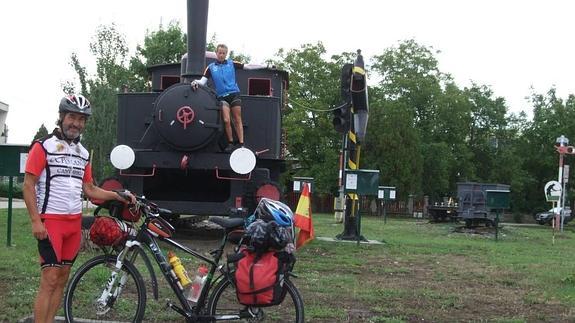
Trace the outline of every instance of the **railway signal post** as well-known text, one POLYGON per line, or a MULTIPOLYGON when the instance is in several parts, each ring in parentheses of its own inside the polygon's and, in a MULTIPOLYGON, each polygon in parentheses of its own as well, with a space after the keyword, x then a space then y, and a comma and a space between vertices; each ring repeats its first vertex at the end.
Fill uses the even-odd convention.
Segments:
MULTIPOLYGON (((360 235, 359 201, 358 194, 362 193, 362 188, 358 184, 357 179, 364 176, 359 168, 361 151, 361 145, 365 138, 369 112, 367 92, 367 77, 364 67, 363 58, 359 49, 358 54, 354 64, 345 64, 342 69, 341 82, 341 92, 344 103, 334 110, 333 124, 337 132, 341 133, 343 137, 339 176, 340 198, 343 198, 344 232, 338 235, 337 239, 348 240, 366 240, 360 235)), ((375 195, 377 195, 378 182, 375 182, 375 195)))

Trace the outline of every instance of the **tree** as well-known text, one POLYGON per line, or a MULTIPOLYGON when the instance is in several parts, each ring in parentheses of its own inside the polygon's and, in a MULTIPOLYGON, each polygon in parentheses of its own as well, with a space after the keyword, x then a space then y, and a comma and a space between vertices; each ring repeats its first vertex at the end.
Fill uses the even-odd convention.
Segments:
POLYGON ((44 124, 41 124, 41 125, 38 130, 33 139, 33 141, 43 138, 49 135, 47 129, 44 124))
MULTIPOLYGON (((431 153, 435 147, 425 147, 433 142, 435 130, 434 126, 437 112, 438 101, 442 94, 440 83, 450 78, 439 72, 436 60, 431 49, 418 44, 412 39, 400 43, 396 48, 386 49, 382 55, 378 55, 373 58, 372 71, 380 75, 381 79, 375 92, 377 97, 370 96, 371 106, 376 106, 370 114, 368 143, 366 147, 372 157, 367 157, 371 165, 379 168, 387 184, 397 186, 399 195, 405 197, 409 194, 422 192, 422 177, 424 165, 433 165, 432 160, 425 161, 425 157, 432 157, 431 153)), ((449 170, 447 165, 435 175, 448 177, 433 179, 438 183, 449 183, 449 170)), ((444 184, 440 190, 445 190, 444 184)))
POLYGON ((380 182, 397 187, 398 199, 406 199, 409 194, 421 193, 421 181, 423 173, 423 161, 421 149, 420 135, 413 123, 413 113, 406 107, 405 103, 391 100, 378 107, 373 107, 370 113, 370 123, 371 129, 368 134, 366 146, 364 151, 366 168, 380 169, 380 182), (374 132, 374 128, 379 129, 374 132))
POLYGON ((443 142, 439 142, 435 143, 431 143, 426 145, 422 145, 423 168, 425 172, 422 178, 422 191, 430 195, 431 199, 437 201, 441 199, 442 197, 450 195, 450 175, 451 167, 454 162, 454 157, 447 143, 443 142))
MULTIPOLYGON (((529 175, 525 168, 525 160, 522 156, 522 146, 520 136, 524 129, 526 123, 525 114, 520 114, 519 116, 511 115, 507 118, 508 122, 508 127, 502 132, 499 135, 495 149, 494 165, 496 165, 491 172, 490 182, 510 184, 511 188, 511 201, 514 211, 532 211, 535 206, 530 204, 529 198, 525 194, 526 190, 531 186, 535 187, 537 185, 529 175)), ((543 192, 541 188, 538 192, 543 192)))
POLYGON ((316 192, 331 193, 335 192, 337 188, 338 156, 341 145, 340 136, 336 134, 332 126, 330 110, 341 103, 339 82, 343 56, 333 56, 329 61, 324 58, 326 51, 322 43, 302 45, 299 49, 294 49, 286 52, 282 49, 276 55, 280 58, 272 64, 290 73, 289 94, 289 109, 284 111, 283 120, 284 129, 286 133, 289 158, 292 163, 292 175, 315 177, 316 192))
POLYGON ((506 117, 507 110, 504 99, 500 97, 493 98, 493 91, 488 87, 474 84, 469 88, 464 89, 471 108, 471 121, 469 131, 469 145, 474 155, 476 173, 478 180, 487 181, 492 177, 492 172, 498 165, 495 164, 495 149, 497 144, 497 140, 503 137, 507 126, 506 117))
POLYGON ((441 94, 441 82, 449 78, 438 70, 438 64, 433 52, 433 48, 420 45, 413 40, 408 40, 400 43, 398 47, 386 49, 382 55, 376 55, 373 60, 372 69, 383 77, 378 84, 383 90, 384 99, 401 101, 406 108, 412 111, 414 124, 424 136, 422 140, 427 141, 427 135, 432 133, 437 104, 436 100, 441 94))
POLYGON ((143 45, 137 45, 136 53, 130 60, 130 68, 131 76, 127 85, 130 90, 135 91, 145 91, 149 86, 148 84, 150 75, 146 67, 160 64, 177 63, 181 61, 181 57, 187 52, 187 43, 186 36, 177 22, 170 22, 165 30, 161 24, 157 31, 147 32, 143 45))
POLYGON ((424 193, 436 199, 446 194, 455 193, 457 181, 504 181, 508 183, 513 179, 519 184, 517 167, 521 162, 513 163, 514 156, 510 151, 519 132, 508 129, 506 116, 507 110, 504 98, 494 97, 490 87, 475 84, 463 90, 457 88, 450 75, 440 72, 433 48, 420 45, 412 40, 407 40, 394 47, 387 49, 380 55, 374 57, 372 69, 382 77, 371 103, 384 108, 381 117, 377 114, 370 119, 369 151, 375 152, 370 160, 375 165, 386 164, 380 171, 394 173, 389 176, 390 184, 410 190, 404 193, 424 193), (503 152, 495 146, 498 142, 505 143, 507 150, 503 152), (396 141, 405 145, 400 149, 394 146, 396 141), (509 167, 500 167, 499 163, 511 163, 509 167), (389 154, 399 161, 395 162, 389 161, 389 154), (498 170, 502 169, 509 171, 506 176, 498 170), (405 138, 397 134, 410 134, 405 138), (395 174, 402 174, 398 179, 395 174), (396 111, 403 108, 407 111, 396 111))
POLYGON ((91 102, 93 114, 87 123, 83 137, 83 141, 91 152, 94 178, 100 180, 112 174, 114 170, 108 160, 109 154, 116 142, 116 134, 117 104, 116 95, 124 85, 128 83, 129 72, 125 65, 128 50, 124 36, 116 30, 116 26, 113 24, 108 26, 99 26, 93 40, 90 44, 91 53, 96 57, 96 74, 93 78, 89 78, 86 68, 82 66, 77 56, 72 53, 71 62, 79 78, 82 93, 88 97, 91 102))
MULTIPOLYGON (((456 183, 459 181, 474 180, 476 178, 473 154, 468 144, 469 132, 471 121, 471 106, 465 92, 457 87, 453 82, 447 82, 442 94, 438 99, 436 115, 432 137, 433 143, 443 143, 447 145, 440 156, 445 156, 445 159, 449 161, 449 190, 442 193, 456 192, 456 183)), ((439 197, 438 194, 424 189, 424 192, 439 197)), ((424 180, 433 181, 435 178, 428 176, 424 176, 424 180)))
MULTIPOLYGON (((558 175, 557 171, 559 156, 554 147, 555 141, 560 135, 564 135, 571 140, 571 145, 575 137, 575 128, 571 122, 575 117, 575 109, 574 98, 571 94, 565 102, 557 96, 555 88, 551 88, 547 93, 541 94, 533 92, 529 99, 533 109, 533 118, 531 122, 526 122, 517 145, 517 154, 523 162, 522 170, 526 172, 526 180, 523 193, 524 209, 530 211, 545 205, 542 189, 547 181, 557 180, 558 175)), ((572 157, 567 156, 565 161, 569 164, 572 157)), ((572 196, 571 192, 568 197, 572 196)))

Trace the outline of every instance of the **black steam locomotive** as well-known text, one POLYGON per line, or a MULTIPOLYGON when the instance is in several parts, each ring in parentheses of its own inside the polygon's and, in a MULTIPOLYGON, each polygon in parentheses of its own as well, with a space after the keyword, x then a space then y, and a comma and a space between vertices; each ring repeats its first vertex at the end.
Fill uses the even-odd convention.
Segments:
POLYGON ((141 194, 178 214, 207 215, 227 215, 236 210, 252 211, 260 197, 280 198, 281 190, 277 180, 285 167, 282 128, 282 112, 286 105, 288 74, 284 71, 271 68, 258 70, 236 70, 236 77, 241 93, 245 146, 257 155, 255 167, 250 173, 238 174, 230 167, 230 153, 222 153, 222 147, 227 143, 220 115, 220 106, 213 91, 209 87, 201 87, 195 91, 191 90, 190 81, 201 77, 205 67, 215 59, 214 53, 205 53, 208 0, 188 0, 188 52, 179 64, 166 64, 149 67, 152 79, 152 91, 143 93, 121 93, 118 97, 118 111, 117 140, 119 145, 127 145, 134 151, 135 157, 132 167, 119 172, 119 180, 124 187, 136 193, 141 194))

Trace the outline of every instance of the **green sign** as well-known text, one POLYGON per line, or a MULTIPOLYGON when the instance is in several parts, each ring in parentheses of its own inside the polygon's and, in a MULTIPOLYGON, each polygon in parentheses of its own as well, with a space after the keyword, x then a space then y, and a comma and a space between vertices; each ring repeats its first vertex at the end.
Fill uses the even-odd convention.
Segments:
POLYGON ((487 208, 492 209, 510 209, 510 190, 486 190, 486 204, 487 208))
POLYGON ((24 174, 25 170, 25 165, 27 158, 28 154, 29 146, 25 145, 0 144, 0 176, 19 176, 24 174))
POLYGON ((313 188, 314 178, 312 177, 293 177, 293 192, 301 192, 303 188, 303 183, 308 183, 309 187, 309 192, 311 193, 313 192, 313 188))
POLYGON ((352 170, 346 169, 345 172, 344 185, 344 189, 345 193, 354 193, 363 196, 378 196, 379 184, 379 170, 366 170, 362 169, 358 170, 352 170))
POLYGON ((29 146, 23 145, 0 144, 0 176, 9 176, 8 201, 7 235, 7 246, 11 246, 12 226, 12 205, 13 183, 13 177, 23 175, 25 171, 25 166, 28 155, 29 146))
POLYGON ((396 198, 396 187, 386 186, 379 186, 378 197, 378 199, 385 200, 395 200, 396 198))

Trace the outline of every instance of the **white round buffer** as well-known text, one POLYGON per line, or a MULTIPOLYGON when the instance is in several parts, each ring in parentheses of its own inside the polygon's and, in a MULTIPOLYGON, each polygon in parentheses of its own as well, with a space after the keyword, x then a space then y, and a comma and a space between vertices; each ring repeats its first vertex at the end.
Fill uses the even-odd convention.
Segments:
POLYGON ((123 170, 130 168, 133 164, 135 160, 135 154, 133 150, 129 146, 125 145, 118 145, 111 150, 110 159, 113 166, 118 169, 123 170))
POLYGON ((251 172, 255 168, 256 162, 256 157, 254 153, 250 150, 246 148, 242 147, 234 150, 230 156, 229 162, 231 167, 233 171, 239 174, 247 174, 251 172))

